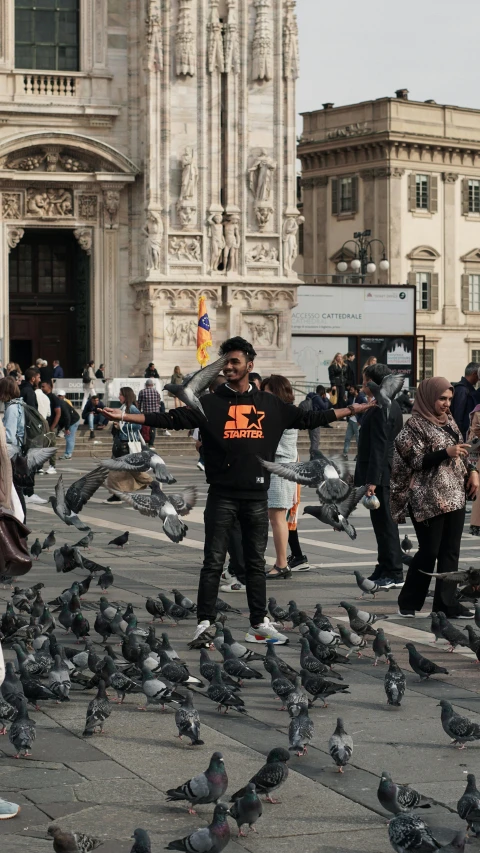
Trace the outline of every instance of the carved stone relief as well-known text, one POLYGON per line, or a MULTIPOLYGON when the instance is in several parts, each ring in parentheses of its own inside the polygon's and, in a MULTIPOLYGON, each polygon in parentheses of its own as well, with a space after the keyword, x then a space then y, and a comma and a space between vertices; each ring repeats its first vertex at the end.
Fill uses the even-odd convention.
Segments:
POLYGON ((146 60, 147 70, 154 72, 158 72, 163 70, 163 49, 162 32, 160 18, 159 0, 148 0, 148 8, 146 22, 146 60))
POLYGON ((19 227, 11 227, 7 229, 7 243, 10 250, 16 247, 24 236, 24 229, 19 227))
POLYGON ((103 203, 105 214, 105 220, 111 229, 118 224, 118 214, 120 202, 120 192, 117 190, 106 190, 103 194, 103 203))
POLYGON ((170 261, 179 262, 188 261, 194 263, 201 263, 201 236, 184 237, 170 236, 169 241, 168 252, 170 261))
POLYGON ((176 72, 177 76, 194 76, 196 68, 196 40, 193 26, 192 5, 192 0, 179 0, 179 9, 177 27, 175 39, 175 50, 176 72))
POLYGON ((219 0, 210 0, 210 12, 209 21, 207 26, 208 34, 207 57, 207 65, 208 71, 211 75, 216 71, 223 73, 224 69, 224 53, 222 33, 222 25, 219 18, 219 0))
POLYGON ((240 232, 239 228, 240 218, 237 214, 231 214, 224 223, 224 236, 223 263, 223 269, 226 275, 230 272, 238 272, 238 251, 240 247, 240 232))
POLYGON ((80 194, 78 197, 78 211, 80 219, 89 220, 97 220, 97 210, 98 202, 97 195, 91 194, 80 194))
POLYGON ((182 171, 181 184, 179 199, 177 203, 177 212, 180 223, 182 227, 188 227, 192 222, 196 213, 196 202, 198 178, 198 169, 196 163, 196 158, 194 148, 189 146, 184 151, 180 159, 182 171))
POLYGON ((227 0, 227 9, 228 7, 227 21, 224 30, 225 52, 225 58, 224 69, 227 74, 231 72, 238 74, 240 70, 240 57, 238 33, 237 0, 227 0))
POLYGON ((19 193, 8 193, 4 192, 2 195, 2 215, 4 219, 17 219, 21 217, 21 201, 22 195, 19 193))
POLYGON ((299 57, 298 26, 295 12, 296 0, 285 0, 285 15, 283 29, 283 59, 284 79, 296 80, 299 76, 299 57))
POLYGON ((112 168, 111 164, 97 158, 86 159, 80 158, 67 149, 54 146, 49 146, 44 148, 35 148, 27 149, 21 153, 6 155, 2 167, 10 170, 31 172, 35 171, 46 172, 68 172, 72 173, 85 172, 90 173, 94 171, 111 172, 112 168))
POLYGON ((241 319, 241 335, 251 342, 254 347, 257 346, 265 348, 278 347, 279 323, 279 317, 278 313, 264 314, 242 314, 241 319))
POLYGON ((286 275, 295 275, 293 268, 294 263, 298 255, 298 234, 299 226, 304 223, 305 219, 303 216, 290 216, 285 218, 282 234, 282 238, 284 246, 283 259, 284 271, 286 275))
POLYGON ((159 212, 151 210, 147 216, 146 223, 143 229, 143 232, 146 239, 146 267, 147 271, 152 270, 159 270, 161 263, 161 248, 164 232, 163 223, 159 212))
POLYGON ((45 219, 48 218, 56 218, 73 217, 74 213, 72 191, 62 188, 49 188, 45 191, 35 188, 27 189, 26 202, 26 209, 25 213, 26 217, 45 219))
POLYGON ((252 165, 248 168, 249 186, 251 192, 254 198, 255 214, 260 232, 264 231, 274 210, 272 202, 273 179, 278 164, 267 153, 265 149, 261 149, 259 155, 254 158, 252 165))
POLYGON ((267 243, 257 243, 248 250, 246 254, 246 262, 252 264, 268 264, 270 267, 273 264, 278 265, 278 249, 274 246, 267 243))
POLYGON ((296 290, 287 288, 274 288, 268 287, 236 287, 232 288, 232 298, 234 302, 238 303, 243 307, 250 309, 258 310, 278 308, 280 303, 288 304, 291 308, 296 299, 296 290))
POLYGON ((197 329, 197 319, 194 315, 188 314, 165 314, 165 339, 168 346, 174 348, 183 348, 196 345, 197 329))
POLYGON ((220 213, 215 213, 207 219, 208 227, 209 251, 208 268, 210 272, 218 271, 219 266, 222 261, 225 242, 223 228, 223 215, 220 213))
POLYGON ((273 51, 272 36, 270 16, 270 0, 254 0, 254 4, 256 8, 256 18, 252 49, 253 56, 252 75, 253 80, 270 81, 273 77, 273 51))
POLYGON ((73 231, 73 233, 79 244, 81 248, 85 251, 87 255, 91 254, 93 234, 93 228, 78 228, 73 231))

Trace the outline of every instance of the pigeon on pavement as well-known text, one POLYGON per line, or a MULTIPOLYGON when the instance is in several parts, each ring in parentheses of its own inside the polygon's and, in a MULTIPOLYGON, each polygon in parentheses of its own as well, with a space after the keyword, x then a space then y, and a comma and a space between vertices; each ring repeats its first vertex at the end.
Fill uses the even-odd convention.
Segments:
MULTIPOLYGON (((289 693, 293 692, 294 688, 291 681, 287 676, 283 675, 277 663, 274 660, 271 665, 270 673, 271 677, 271 686, 273 691, 280 700, 284 703, 289 693)), ((284 704, 281 709, 282 710, 286 709, 285 708, 284 704)))
POLYGON ((476 654, 478 659, 478 655, 480 648, 480 635, 475 631, 471 625, 466 625, 463 630, 467 632, 468 636, 468 644, 470 649, 476 654))
POLYGON ((278 747, 271 749, 267 756, 266 762, 254 776, 249 781, 247 785, 237 791, 231 796, 230 801, 234 802, 246 795, 249 783, 255 784, 257 794, 266 794, 266 801, 273 804, 277 804, 281 801, 272 798, 272 793, 280 787, 286 780, 288 776, 288 768, 287 763, 290 758, 290 753, 282 747, 278 747))
POLYGON ((83 734, 84 737, 89 737, 95 734, 97 729, 103 732, 104 723, 111 713, 111 706, 108 698, 106 694, 105 681, 100 678, 96 697, 91 700, 87 708, 86 717, 86 722, 83 734))
POLYGON ((361 610, 354 605, 342 600, 339 605, 345 609, 349 618, 350 626, 354 632, 361 635, 369 633, 373 635, 375 634, 375 630, 371 627, 377 621, 385 618, 385 615, 378 615, 372 614, 367 611, 361 610))
POLYGON ((293 683, 298 674, 290 665, 276 654, 275 645, 273 644, 267 644, 266 654, 263 663, 265 670, 270 674, 275 663, 277 665, 281 673, 287 677, 293 683))
POLYGON ((217 803, 227 790, 228 780, 222 752, 214 752, 211 757, 209 765, 206 771, 201 773, 174 789, 167 790, 167 801, 189 801, 191 806, 188 810, 190 814, 196 814, 193 807, 200 804, 217 803))
POLYGON ((234 639, 230 630, 226 625, 222 626, 223 642, 229 646, 235 657, 245 662, 256 661, 254 660, 263 661, 264 660, 264 656, 249 649, 234 639))
POLYGON ((11 722, 15 719, 17 712, 17 708, 13 705, 6 701, 0 693, 0 735, 4 735, 7 733, 6 722, 11 722))
POLYGON ((337 765, 339 773, 343 773, 343 768, 347 765, 351 758, 353 751, 353 738, 345 731, 342 717, 338 717, 336 727, 329 740, 328 746, 329 752, 335 764, 337 765))
POLYGON ((151 853, 151 842, 147 831, 141 828, 136 828, 133 834, 134 843, 130 853, 151 853))
POLYGON ((435 839, 430 829, 424 821, 419 816, 409 813, 400 813, 391 819, 388 826, 388 832, 390 843, 395 853, 427 853, 438 850, 442 847, 435 839))
POLYGON ((64 701, 69 701, 69 694, 71 687, 69 671, 66 665, 62 663, 62 660, 59 654, 55 655, 54 664, 48 675, 48 686, 57 697, 59 702, 64 701))
POLYGON ((128 471, 136 473, 153 472, 157 481, 161 483, 173 484, 177 481, 168 471, 164 460, 154 451, 145 447, 141 452, 128 454, 122 457, 102 460, 101 465, 111 470, 124 471, 128 471))
POLYGON ((170 842, 165 849, 172 850, 186 851, 186 853, 220 853, 228 844, 230 840, 230 829, 227 818, 230 813, 227 803, 220 802, 215 807, 212 822, 209 826, 200 828, 186 837, 176 840, 170 842))
POLYGON ((200 732, 200 717, 198 712, 193 705, 193 693, 187 690, 181 707, 176 710, 175 717, 175 721, 178 731, 178 736, 180 740, 183 736, 189 737, 192 745, 203 745, 204 741, 199 738, 200 732))
POLYGON ((421 794, 409 786, 396 784, 388 772, 382 771, 377 794, 378 799, 383 808, 395 815, 418 808, 431 808, 430 803, 425 802, 421 794))
POLYGON ((473 722, 468 718, 454 712, 452 705, 448 701, 441 699, 438 705, 442 708, 441 715, 441 720, 442 726, 446 734, 453 739, 451 745, 457 745, 459 749, 464 749, 467 742, 475 741, 480 739, 480 724, 473 722))
POLYGON ((376 593, 381 590, 386 588, 379 586, 376 582, 364 577, 358 570, 355 570, 354 573, 357 585, 362 592, 361 598, 364 598, 365 595, 372 595, 374 598, 376 593))
POLYGON ((311 673, 333 677, 339 680, 343 680, 343 676, 332 669, 319 660, 312 654, 308 641, 304 636, 299 641, 301 646, 300 663, 301 668, 311 673))
POLYGON ((372 644, 372 648, 375 655, 374 666, 378 666, 378 662, 382 657, 386 658, 391 651, 391 649, 387 639, 383 628, 378 628, 376 635, 373 640, 372 644))
POLYGON ((87 534, 78 541, 73 547, 78 548, 86 548, 88 549, 94 537, 94 533, 90 530, 87 534))
POLYGON ((476 786, 476 776, 472 773, 467 774, 467 785, 463 794, 458 801, 457 806, 457 811, 461 819, 467 821, 467 829, 471 830, 475 833, 476 837, 480 837, 480 793, 476 786))
POLYGON ((47 833, 53 838, 53 850, 57 853, 88 853, 96 849, 103 843, 101 840, 92 838, 84 834, 63 830, 57 825, 53 824, 48 827, 47 833))
POLYGON ((31 754, 31 748, 36 736, 36 722, 30 718, 28 714, 26 700, 23 696, 16 699, 17 715, 15 719, 12 723, 9 732, 9 739, 16 750, 15 758, 25 757, 31 754))
POLYGON ((391 402, 403 387, 405 377, 400 374, 393 374, 393 373, 383 377, 380 385, 371 380, 365 384, 370 390, 377 404, 385 413, 387 418, 389 414, 391 406, 391 402))
POLYGON ((396 662, 391 653, 387 655, 389 662, 389 668, 385 674, 384 681, 384 687, 387 698, 387 704, 397 706, 401 706, 401 701, 404 695, 406 686, 406 679, 403 672, 396 662))
POLYGON ((235 656, 230 646, 225 643, 223 643, 221 647, 221 652, 224 657, 223 670, 232 677, 239 679, 239 681, 264 678, 263 674, 240 659, 235 656))
POLYGON ((314 724, 308 714, 308 709, 302 708, 297 715, 293 716, 290 721, 288 734, 289 738, 289 750, 295 752, 299 758, 307 753, 307 745, 313 737, 314 731, 314 724))
POLYGON ((424 657, 418 652, 413 643, 410 642, 404 647, 408 649, 409 655, 409 663, 412 669, 419 677, 419 683, 424 680, 428 679, 431 675, 438 674, 449 674, 447 669, 439 666, 432 661, 424 657))
POLYGON ((176 604, 193 613, 197 613, 197 605, 189 598, 182 593, 177 589, 173 588, 172 593, 174 594, 175 602, 176 604))
POLYGON ((161 602, 165 613, 173 620, 176 626, 180 620, 189 618, 191 614, 189 610, 169 599, 165 594, 161 592, 157 594, 161 602))
POLYGON ((407 534, 405 534, 404 538, 401 543, 401 547, 402 549, 405 553, 409 553, 412 549, 413 548, 413 544, 409 538, 407 534))
POLYGON ((42 546, 39 539, 37 538, 32 545, 30 549, 30 553, 34 556, 36 561, 37 561, 42 551, 42 546))
MULTIPOLYGON (((200 651, 200 674, 209 682, 211 682, 214 676, 217 664, 211 660, 206 649, 202 648, 200 651)), ((221 669, 221 678, 223 685, 227 686, 231 689, 237 690, 239 689, 237 681, 230 677, 221 669)))
POLYGON ((242 826, 247 824, 252 831, 256 832, 254 825, 257 820, 262 816, 263 808, 261 801, 257 795, 255 783, 251 782, 246 787, 245 795, 234 801, 230 808, 230 816, 237 822, 238 830, 238 837, 246 837, 247 833, 242 832, 242 826))
POLYGON ((468 647, 469 643, 464 634, 458 629, 451 624, 443 612, 439 611, 437 614, 440 624, 440 630, 441 636, 450 644, 450 648, 446 651, 453 652, 457 645, 468 647))
POLYGON ((163 622, 163 617, 165 614, 165 610, 161 601, 148 597, 145 606, 147 611, 152 617, 151 624, 157 619, 163 622))
POLYGON ((300 676, 295 676, 294 690, 288 694, 285 700, 285 704, 290 717, 296 717, 303 709, 308 710, 310 702, 308 695, 302 685, 300 676))
POLYGON ((126 532, 119 536, 108 542, 108 545, 115 545, 122 548, 128 543, 129 535, 129 531, 126 532))
POLYGON ((148 705, 161 705, 163 711, 165 709, 165 704, 171 702, 174 694, 171 687, 169 686, 150 671, 143 667, 142 691, 146 698, 146 704, 137 708, 144 711, 148 705))
POLYGON ((275 597, 268 597, 268 611, 273 621, 278 623, 284 628, 284 621, 290 621, 289 612, 284 608, 277 604, 275 597))
POLYGON ((326 700, 328 697, 337 693, 350 693, 348 684, 341 685, 325 679, 320 676, 308 673, 305 669, 300 672, 303 687, 313 696, 312 703, 318 698, 322 699, 324 708, 328 707, 326 700))
POLYGON ((219 664, 215 664, 214 673, 207 691, 208 698, 216 703, 219 711, 224 706, 226 715, 228 708, 232 708, 240 713, 246 713, 245 707, 242 698, 235 693, 232 688, 225 684, 222 679, 222 671, 219 664))
POLYGON ((367 644, 366 638, 361 636, 347 626, 340 624, 336 624, 341 638, 341 643, 346 646, 349 650, 347 653, 348 658, 353 649, 356 649, 357 653, 357 657, 362 657, 360 649, 365 647, 367 644))

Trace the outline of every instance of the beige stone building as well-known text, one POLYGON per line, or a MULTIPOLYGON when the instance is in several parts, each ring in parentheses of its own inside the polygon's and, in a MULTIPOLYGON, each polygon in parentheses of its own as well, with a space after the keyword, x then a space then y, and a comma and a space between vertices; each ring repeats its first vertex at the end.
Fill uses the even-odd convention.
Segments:
POLYGON ((205 292, 215 342, 237 333, 252 339, 264 370, 274 365, 295 375, 291 360, 290 311, 296 297, 297 274, 292 270, 297 254, 298 217, 295 177, 295 87, 298 74, 298 34, 293 0, 0 0, 0 338, 4 363, 10 356, 25 368, 35 357, 60 358, 67 374, 78 376, 87 357, 106 364, 107 376, 140 373, 153 360, 164 377, 178 364, 185 370, 194 368, 198 295, 205 292))
MULTIPOLYGON (((302 162, 303 212, 306 220, 304 228, 304 273, 335 273, 342 246, 356 232, 371 228, 372 236, 384 241, 390 268, 386 274, 378 271, 378 261, 383 257, 378 243, 372 249, 378 272, 365 279, 371 283, 411 283, 417 286, 417 329, 419 349, 423 348, 421 336, 426 336, 426 375, 445 375, 453 380, 459 380, 467 361, 480 358, 480 110, 409 100, 407 90, 398 90, 396 96, 335 108, 333 104, 324 104, 323 109, 303 115, 303 131, 297 152, 302 162)), ((350 244, 343 252, 347 261, 352 257, 350 244)), ((420 351, 419 366, 421 371, 423 358, 420 351)))

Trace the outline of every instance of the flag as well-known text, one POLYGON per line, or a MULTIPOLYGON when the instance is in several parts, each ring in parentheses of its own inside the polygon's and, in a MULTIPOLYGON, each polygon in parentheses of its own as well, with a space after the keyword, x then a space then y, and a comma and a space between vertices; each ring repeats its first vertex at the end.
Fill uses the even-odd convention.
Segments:
POLYGON ((201 295, 199 299, 198 308, 197 346, 197 360, 202 367, 205 367, 209 360, 209 355, 207 349, 212 343, 210 324, 207 312, 206 299, 204 295, 201 295))

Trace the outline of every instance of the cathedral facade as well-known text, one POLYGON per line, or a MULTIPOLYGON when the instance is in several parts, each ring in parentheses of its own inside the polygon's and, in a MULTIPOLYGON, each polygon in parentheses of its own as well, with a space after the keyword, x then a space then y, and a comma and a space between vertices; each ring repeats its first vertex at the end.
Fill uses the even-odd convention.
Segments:
POLYGON ((4 363, 9 358, 26 367, 37 357, 61 359, 67 375, 77 376, 88 358, 104 363, 107 376, 140 374, 151 360, 165 377, 178 363, 184 371, 195 368, 197 301, 205 293, 215 345, 229 335, 242 334, 256 346, 261 369, 299 375, 291 359, 290 311, 296 300, 297 275, 294 270, 299 224, 296 202, 295 153, 295 87, 298 74, 298 38, 294 0, 0 0, 0 261, 1 269, 0 336, 4 363))

